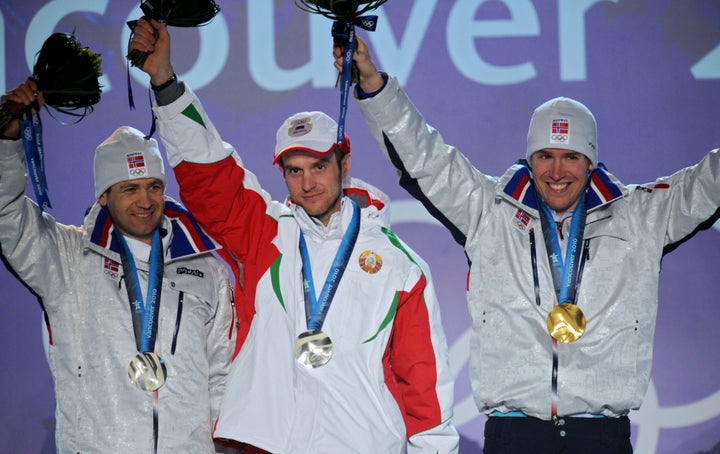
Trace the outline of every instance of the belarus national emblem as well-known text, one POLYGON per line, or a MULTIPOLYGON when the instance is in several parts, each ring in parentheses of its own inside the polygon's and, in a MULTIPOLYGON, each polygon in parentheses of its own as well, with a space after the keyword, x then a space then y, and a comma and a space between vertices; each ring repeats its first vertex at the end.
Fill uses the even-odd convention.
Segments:
POLYGON ((383 261, 381 256, 369 250, 365 250, 367 251, 362 252, 359 258, 359 264, 362 270, 368 273, 373 274, 377 273, 382 267, 383 261))
POLYGON ((293 121, 288 130, 288 137, 296 137, 303 136, 311 132, 313 128, 313 125, 310 117, 304 117, 293 121))

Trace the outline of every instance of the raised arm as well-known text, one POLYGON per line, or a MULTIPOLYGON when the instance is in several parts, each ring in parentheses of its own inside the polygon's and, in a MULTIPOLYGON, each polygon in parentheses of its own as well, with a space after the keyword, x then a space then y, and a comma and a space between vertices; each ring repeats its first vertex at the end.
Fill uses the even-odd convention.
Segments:
MULTIPOLYGON (((494 200, 495 181, 478 171, 458 149, 445 143, 439 132, 428 124, 401 88, 397 79, 378 71, 363 40, 358 38, 358 46, 354 58, 359 74, 359 80, 355 94, 362 114, 381 151, 399 171, 399 184, 425 206, 429 213, 439 220, 448 229, 459 244, 464 245, 468 234, 480 220, 484 206, 494 200)), ((334 47, 335 68, 342 68, 340 50, 334 47)))
POLYGON ((160 87, 174 77, 175 73, 171 61, 171 39, 166 27, 166 25, 153 19, 149 20, 139 19, 134 29, 133 36, 129 46, 129 50, 136 50, 147 52, 148 56, 141 69, 149 75, 151 84, 155 87, 160 87))

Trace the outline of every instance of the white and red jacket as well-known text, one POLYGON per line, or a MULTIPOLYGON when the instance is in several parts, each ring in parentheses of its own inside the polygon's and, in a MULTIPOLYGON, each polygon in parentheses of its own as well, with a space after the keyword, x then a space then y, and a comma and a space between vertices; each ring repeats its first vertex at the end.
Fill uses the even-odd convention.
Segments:
POLYGON ((347 179, 342 207, 325 227, 309 216, 297 205, 272 201, 229 144, 223 142, 194 94, 188 88, 180 98, 166 106, 156 107, 159 131, 181 189, 181 198, 207 231, 224 246, 223 252, 235 271, 238 283, 236 293, 241 319, 238 354, 232 366, 215 436, 244 442, 275 453, 383 452, 457 452, 458 436, 452 424, 453 384, 439 309, 427 264, 387 228, 387 197, 374 188, 355 179, 347 179), (294 358, 294 343, 299 334, 307 330, 298 242, 302 229, 308 248, 318 295, 353 212, 350 196, 362 207, 359 236, 322 328, 331 337, 334 347, 332 359, 320 368, 307 369, 294 358))

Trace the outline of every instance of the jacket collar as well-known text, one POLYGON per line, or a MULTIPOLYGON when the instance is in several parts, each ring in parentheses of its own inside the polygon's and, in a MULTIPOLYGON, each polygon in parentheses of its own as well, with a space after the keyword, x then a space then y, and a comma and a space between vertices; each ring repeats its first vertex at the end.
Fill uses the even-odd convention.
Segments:
MULTIPOLYGON (((516 204, 529 208, 537 213, 538 209, 531 170, 525 165, 521 163, 510 168, 502 177, 497 196, 512 200, 516 204)), ((613 175, 606 171, 604 165, 600 164, 591 172, 589 184, 586 190, 588 196, 587 205, 588 212, 610 203, 626 195, 627 189, 613 175)))
MULTIPOLYGON (((164 215, 171 228, 172 239, 169 246, 168 255, 170 260, 220 249, 219 245, 208 235, 202 229, 197 222, 184 207, 169 197, 165 197, 165 206, 164 215)), ((89 233, 89 241, 99 247, 119 254, 119 245, 112 234, 114 225, 107 209, 96 202, 91 208, 85 219, 84 229, 89 233)))

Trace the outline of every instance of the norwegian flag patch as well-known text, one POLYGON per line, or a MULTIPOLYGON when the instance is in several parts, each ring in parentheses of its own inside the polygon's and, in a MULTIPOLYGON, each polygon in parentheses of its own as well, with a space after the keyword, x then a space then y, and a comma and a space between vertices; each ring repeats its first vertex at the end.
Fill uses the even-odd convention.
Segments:
POLYGON ((531 221, 531 216, 525 211, 521 209, 517 209, 516 213, 514 215, 513 219, 513 223, 515 227, 522 231, 526 231, 531 221))
POLYGON ((129 179, 141 178, 146 177, 148 171, 146 167, 145 162, 144 155, 140 152, 127 153, 126 158, 129 179))
POLYGON ((550 141, 551 143, 560 144, 569 144, 570 137, 569 132, 570 127, 570 123, 568 119, 555 119, 551 121, 550 141))
POLYGON ((120 279, 120 263, 110 259, 106 257, 103 257, 103 275, 107 278, 118 283, 120 279))

